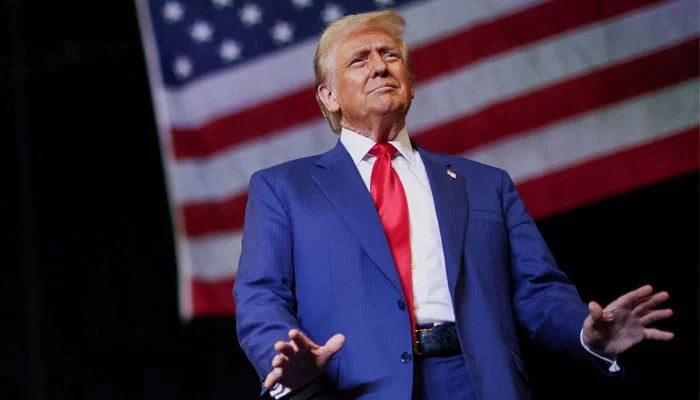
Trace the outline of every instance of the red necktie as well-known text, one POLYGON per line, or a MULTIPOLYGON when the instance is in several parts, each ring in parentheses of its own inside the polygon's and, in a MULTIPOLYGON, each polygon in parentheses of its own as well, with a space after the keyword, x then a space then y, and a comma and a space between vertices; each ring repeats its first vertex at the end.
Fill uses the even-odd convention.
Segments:
POLYGON ((411 262, 410 232, 408 207, 405 192, 398 175, 392 166, 391 161, 397 150, 394 146, 388 143, 378 143, 369 152, 376 157, 371 176, 370 192, 375 204, 382 224, 397 268, 407 305, 411 322, 412 336, 415 341, 415 320, 413 302, 411 262))

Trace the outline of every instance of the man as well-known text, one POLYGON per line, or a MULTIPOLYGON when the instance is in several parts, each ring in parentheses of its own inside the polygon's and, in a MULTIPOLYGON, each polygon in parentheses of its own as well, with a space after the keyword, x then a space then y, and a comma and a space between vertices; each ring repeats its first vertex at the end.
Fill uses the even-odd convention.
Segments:
POLYGON ((656 309, 669 295, 645 286, 622 296, 604 308, 592 301, 586 308, 570 280, 560 271, 505 171, 453 156, 431 153, 410 142, 405 121, 414 93, 402 18, 391 10, 348 16, 333 23, 324 31, 316 51, 317 100, 333 131, 341 135, 336 147, 322 155, 296 160, 255 173, 250 182, 242 251, 234 293, 237 306, 237 328, 240 344, 260 375, 264 387, 275 397, 379 399, 527 399, 530 395, 516 336, 516 326, 521 326, 531 339, 549 348, 607 363, 611 371, 617 371, 616 356, 645 339, 670 340, 674 334, 649 327, 650 323, 672 316, 671 309, 656 309))

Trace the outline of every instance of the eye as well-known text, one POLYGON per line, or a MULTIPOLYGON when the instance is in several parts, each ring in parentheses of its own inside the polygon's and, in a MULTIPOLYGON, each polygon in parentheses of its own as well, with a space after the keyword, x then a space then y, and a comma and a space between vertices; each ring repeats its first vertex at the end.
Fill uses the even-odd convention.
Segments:
POLYGON ((351 60, 350 65, 359 65, 363 63, 364 63, 365 59, 366 58, 360 57, 356 57, 351 60))
POLYGON ((386 51, 383 56, 385 59, 394 60, 399 58, 399 56, 397 52, 393 51, 386 51))

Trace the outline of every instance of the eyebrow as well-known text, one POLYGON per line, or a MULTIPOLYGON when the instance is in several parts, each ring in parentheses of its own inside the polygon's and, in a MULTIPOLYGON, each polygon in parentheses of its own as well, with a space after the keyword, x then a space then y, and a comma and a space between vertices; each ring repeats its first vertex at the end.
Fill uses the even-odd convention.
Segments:
MULTIPOLYGON (((346 61, 351 61, 357 57, 365 55, 371 52, 372 46, 365 46, 358 49, 349 54, 346 61)), ((375 48, 381 53, 388 51, 394 51, 399 52, 399 48, 396 46, 389 43, 381 43, 375 48)))

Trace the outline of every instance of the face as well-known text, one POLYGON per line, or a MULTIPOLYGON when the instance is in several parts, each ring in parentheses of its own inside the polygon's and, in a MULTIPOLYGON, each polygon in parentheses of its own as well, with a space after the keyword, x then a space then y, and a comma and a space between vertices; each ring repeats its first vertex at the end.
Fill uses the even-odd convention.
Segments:
POLYGON ((342 117, 342 125, 351 129, 361 130, 374 116, 403 122, 414 94, 412 80, 407 66, 401 55, 401 44, 384 31, 377 28, 369 28, 352 33, 332 49, 329 55, 331 59, 329 78, 327 82, 319 86, 320 97, 328 109, 333 112, 341 111, 342 117))

